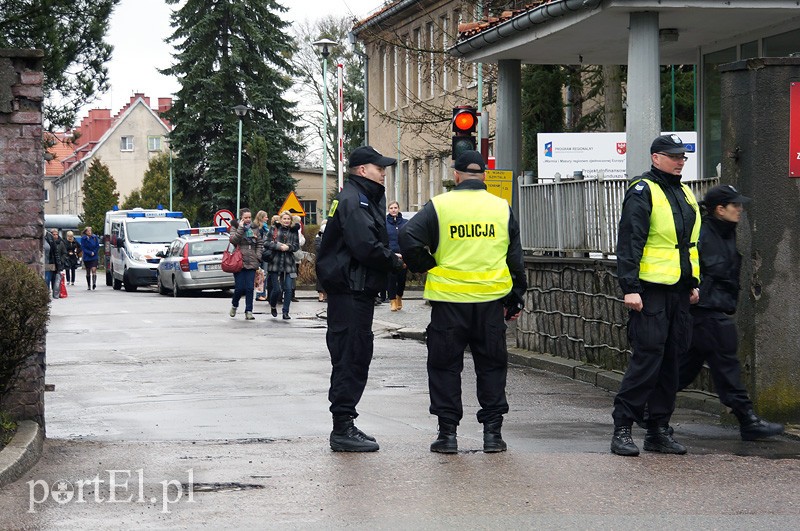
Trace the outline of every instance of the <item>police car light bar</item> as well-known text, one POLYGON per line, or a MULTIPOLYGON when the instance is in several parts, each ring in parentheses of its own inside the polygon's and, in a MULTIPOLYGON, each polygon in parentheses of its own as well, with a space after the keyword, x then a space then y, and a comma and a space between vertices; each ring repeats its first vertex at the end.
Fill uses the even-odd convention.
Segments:
POLYGON ((153 218, 158 217, 179 218, 183 218, 182 212, 174 212, 158 211, 156 212, 131 212, 127 214, 127 217, 132 218, 153 218))
POLYGON ((216 227, 202 227, 186 229, 178 229, 177 232, 179 236, 209 234, 227 233, 228 231, 227 227, 220 226, 216 227))

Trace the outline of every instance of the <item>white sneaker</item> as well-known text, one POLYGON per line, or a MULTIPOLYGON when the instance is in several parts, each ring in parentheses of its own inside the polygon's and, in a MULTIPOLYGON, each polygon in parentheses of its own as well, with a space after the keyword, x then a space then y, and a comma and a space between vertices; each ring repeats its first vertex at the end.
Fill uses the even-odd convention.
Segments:
POLYGON ((245 312, 245 319, 248 320, 253 320, 255 319, 252 313, 253 312, 245 312))
POLYGON ((229 314, 231 318, 235 317, 237 310, 237 308, 232 306, 230 311, 229 314))

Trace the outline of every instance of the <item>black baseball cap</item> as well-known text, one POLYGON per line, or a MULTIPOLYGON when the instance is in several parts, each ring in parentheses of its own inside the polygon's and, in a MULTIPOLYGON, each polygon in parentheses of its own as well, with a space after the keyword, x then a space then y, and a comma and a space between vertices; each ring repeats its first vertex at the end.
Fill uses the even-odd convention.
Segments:
POLYGON ((730 185, 718 185, 709 189, 704 196, 703 203, 707 208, 712 209, 719 205, 724 206, 731 203, 749 203, 752 199, 741 194, 737 189, 730 185))
POLYGON ((456 170, 460 172, 478 174, 484 173, 486 168, 485 162, 482 156, 478 151, 472 150, 468 150, 461 153, 456 159, 452 167, 456 170), (475 165, 479 166, 479 169, 469 168, 470 165, 475 165))
POLYGON ((674 134, 667 135, 662 135, 657 137, 652 143, 650 149, 650 153, 684 154, 688 151, 680 137, 674 134))
POLYGON ((350 154, 348 167, 354 167, 369 164, 373 164, 382 167, 393 166, 397 161, 393 158, 383 156, 370 146, 364 146, 354 149, 350 154))

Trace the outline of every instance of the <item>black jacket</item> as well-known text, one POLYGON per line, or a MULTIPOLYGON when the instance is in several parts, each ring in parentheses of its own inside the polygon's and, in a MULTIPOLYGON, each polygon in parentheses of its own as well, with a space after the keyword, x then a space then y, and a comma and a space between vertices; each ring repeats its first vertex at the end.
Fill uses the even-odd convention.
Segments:
POLYGON ((329 217, 316 262, 317 277, 327 293, 371 292, 376 293, 386 288, 389 271, 402 269, 403 263, 389 248, 385 220, 385 188, 380 184, 356 175, 350 175, 332 208, 333 214, 329 217))
POLYGON ((711 215, 705 215, 702 220, 699 244, 700 266, 701 270, 700 297, 697 307, 732 314, 736 311, 740 286, 741 255, 736 248, 736 223, 729 222, 718 219, 711 215))
MULTIPOLYGON (((652 210, 652 199, 648 183, 641 182, 628 188, 625 195, 618 232, 617 253, 617 265, 619 285, 624 293, 641 293, 647 284, 639 279, 639 266, 650 228, 650 217, 652 210)), ((688 202, 680 184, 680 176, 670 175, 651 166, 651 170, 633 180, 648 179, 659 185, 663 190, 672 209, 680 248, 681 277, 675 285, 676 289, 690 290, 697 286, 697 281, 693 278, 689 256, 689 248, 692 230, 697 219, 697 215, 688 202)))
MULTIPOLYGON (((400 231, 399 242, 404 261, 410 270, 416 272, 425 272, 437 265, 433 255, 438 247, 439 241, 439 224, 438 217, 433 203, 429 202, 407 222, 400 231)), ((523 260, 523 253, 520 240, 520 229, 511 209, 509 208, 508 232, 510 240, 506 256, 506 262, 512 278, 512 290, 504 304, 510 306, 520 303, 524 304, 524 296, 527 289, 527 283, 523 260)), ((462 182, 448 193, 456 193, 460 190, 486 189, 485 183, 475 179, 469 179, 462 182)))

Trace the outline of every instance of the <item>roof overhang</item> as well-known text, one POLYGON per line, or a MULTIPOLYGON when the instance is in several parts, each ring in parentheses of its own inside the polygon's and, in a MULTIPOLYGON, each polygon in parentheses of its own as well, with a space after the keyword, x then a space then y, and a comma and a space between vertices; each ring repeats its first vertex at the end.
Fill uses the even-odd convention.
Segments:
POLYGON ((660 29, 677 30, 677 40, 662 39, 660 50, 662 64, 692 64, 697 61, 700 48, 783 26, 788 22, 795 21, 800 27, 800 0, 554 0, 489 27, 476 34, 463 37, 449 50, 451 54, 473 62, 493 63, 502 60, 511 59, 533 64, 627 64, 628 55, 630 14, 636 12, 658 12, 660 29))

